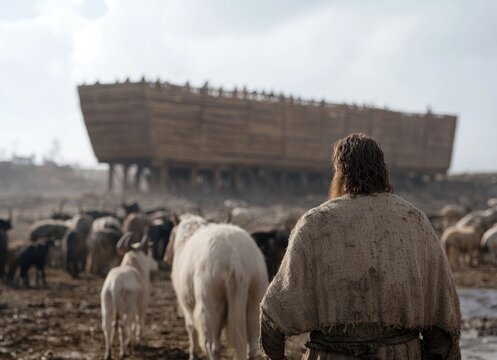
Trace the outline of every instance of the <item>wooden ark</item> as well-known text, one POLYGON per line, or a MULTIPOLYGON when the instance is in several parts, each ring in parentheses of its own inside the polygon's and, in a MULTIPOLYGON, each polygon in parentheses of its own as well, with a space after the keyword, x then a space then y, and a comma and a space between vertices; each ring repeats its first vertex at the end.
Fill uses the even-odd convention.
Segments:
MULTIPOLYGON (((406 113, 374 108, 302 100, 278 95, 237 90, 228 91, 207 87, 193 88, 188 85, 180 86, 167 83, 142 81, 133 83, 128 81, 123 83, 82 85, 78 87, 82 113, 97 160, 111 165, 109 185, 113 182, 112 176, 114 165, 124 165, 125 171, 133 164, 137 168, 136 175, 140 177, 144 168, 150 169, 148 178, 151 185, 163 189, 179 173, 179 169, 187 170, 192 181, 196 181, 198 173, 210 171, 209 181, 219 188, 226 182, 239 186, 238 182, 253 183, 259 178, 284 179, 294 177, 306 182, 310 179, 329 178, 332 146, 337 139, 354 132, 361 132, 372 136, 380 142, 391 172, 399 174, 406 173, 429 174, 445 173, 450 165, 457 116, 406 113)), ((128 176, 124 176, 125 188, 128 176)))

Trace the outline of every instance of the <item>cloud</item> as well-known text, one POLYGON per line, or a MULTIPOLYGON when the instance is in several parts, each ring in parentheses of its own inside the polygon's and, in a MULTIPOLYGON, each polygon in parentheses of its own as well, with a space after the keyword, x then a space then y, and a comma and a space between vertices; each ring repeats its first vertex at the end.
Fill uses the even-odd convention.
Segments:
POLYGON ((110 81, 147 77, 199 85, 208 79, 212 85, 228 87, 248 85, 250 89, 271 90, 338 102, 371 103, 400 110, 424 112, 429 104, 435 112, 456 113, 460 115, 452 170, 497 170, 494 160, 497 148, 492 136, 497 107, 494 103, 497 72, 494 67, 496 60, 497 26, 491 17, 497 9, 497 4, 481 1, 402 2, 386 1, 373 3, 362 1, 271 1, 235 2, 227 0, 185 1, 180 2, 115 0, 86 2, 56 0, 38 4, 36 16, 0 18, 0 73, 5 80, 0 86, 0 115, 2 126, 1 142, 7 144, 14 138, 21 139, 20 150, 30 152, 48 148, 54 136, 61 138, 61 146, 68 160, 91 164, 95 162, 82 120, 75 86, 80 82, 110 81))

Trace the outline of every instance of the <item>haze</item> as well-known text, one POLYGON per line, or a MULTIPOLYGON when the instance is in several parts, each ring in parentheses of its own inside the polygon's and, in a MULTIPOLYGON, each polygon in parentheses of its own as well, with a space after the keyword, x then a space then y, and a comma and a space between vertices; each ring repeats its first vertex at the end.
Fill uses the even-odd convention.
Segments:
POLYGON ((10 158, 11 154, 44 156, 57 154, 57 161, 92 167, 97 165, 82 118, 76 88, 77 84, 142 78, 200 85, 207 81, 212 85, 228 88, 247 86, 251 89, 281 92, 305 98, 326 99, 331 102, 367 104, 403 111, 425 112, 429 106, 433 112, 459 115, 451 172, 497 171, 496 155, 497 81, 497 23, 494 18, 497 11, 496 1, 375 1, 244 1, 215 0, 199 1, 64 0, 0 2, 0 158, 10 158), (54 140, 58 141, 60 152, 54 151, 54 140))

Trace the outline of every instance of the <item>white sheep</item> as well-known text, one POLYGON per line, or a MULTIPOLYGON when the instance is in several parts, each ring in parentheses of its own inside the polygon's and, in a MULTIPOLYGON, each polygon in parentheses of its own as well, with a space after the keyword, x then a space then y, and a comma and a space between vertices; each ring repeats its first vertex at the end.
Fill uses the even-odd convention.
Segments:
POLYGON ((155 260, 145 254, 143 250, 144 242, 132 244, 133 250, 127 252, 124 256, 120 265, 110 270, 104 282, 101 293, 102 329, 104 333, 105 343, 105 359, 111 359, 111 347, 115 329, 119 331, 120 351, 120 359, 125 355, 125 347, 129 346, 130 340, 132 345, 139 342, 145 319, 145 313, 150 297, 151 286, 150 281, 150 271, 158 271, 158 265, 155 260), (123 338, 123 327, 125 334, 125 338, 123 338))
POLYGON ((172 264, 172 281, 178 300, 179 305, 184 315, 186 329, 189 335, 190 349, 190 359, 194 359, 201 349, 207 354, 209 359, 219 359, 221 347, 220 342, 221 331, 225 328, 228 343, 234 350, 236 359, 255 358, 257 354, 259 331, 259 305, 268 284, 268 276, 263 256, 254 241, 246 231, 237 226, 226 224, 208 224, 203 218, 193 215, 183 215, 168 246, 166 260, 172 264))
POLYGON ((481 225, 485 231, 488 229, 497 221, 497 208, 490 208, 486 210, 479 210, 473 211, 469 213, 463 217, 455 224, 456 226, 481 225))

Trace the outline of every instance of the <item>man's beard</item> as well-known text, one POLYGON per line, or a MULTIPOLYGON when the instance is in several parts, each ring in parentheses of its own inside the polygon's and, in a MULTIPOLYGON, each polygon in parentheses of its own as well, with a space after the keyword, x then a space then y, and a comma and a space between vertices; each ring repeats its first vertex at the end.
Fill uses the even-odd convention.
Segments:
POLYGON ((343 180, 341 176, 339 174, 335 173, 331 182, 328 195, 330 200, 331 199, 335 199, 342 196, 346 194, 343 184, 343 180))

